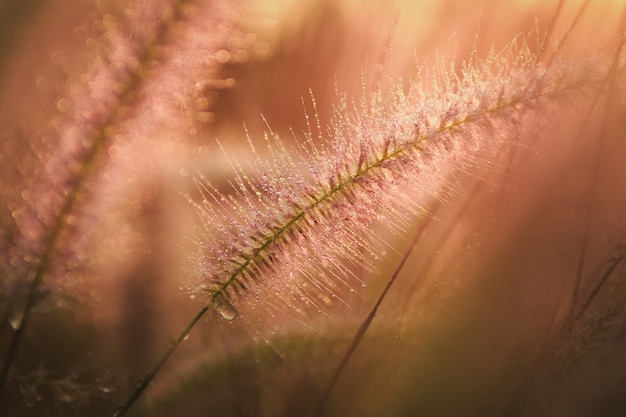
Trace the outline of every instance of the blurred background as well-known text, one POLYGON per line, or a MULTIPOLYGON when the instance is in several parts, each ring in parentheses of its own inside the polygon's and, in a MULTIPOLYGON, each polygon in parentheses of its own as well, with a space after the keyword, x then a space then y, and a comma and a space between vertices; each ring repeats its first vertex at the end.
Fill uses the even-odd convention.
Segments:
MULTIPOLYGON (((387 1, 323 0, 134 2, 29 0, 0 2, 0 357, 13 359, 0 401, 1 416, 109 415, 205 302, 192 291, 199 281, 189 258, 198 217, 184 195, 197 196, 193 178, 202 175, 225 194, 234 173, 224 153, 246 165, 253 158, 248 139, 262 152, 268 131, 293 149, 317 113, 324 136, 341 93, 355 99, 440 70, 440 61, 459 67, 473 55, 483 57, 516 41, 537 50, 547 32, 545 62, 555 53, 574 70, 582 55, 605 53, 609 62, 624 35, 620 28, 622 1, 387 1), (26 305, 29 314, 14 356, 9 354, 15 335, 22 327, 26 305)), ((508 415, 622 416, 626 410, 623 388, 626 382, 624 286, 624 209, 626 201, 623 140, 625 103, 622 53, 616 73, 601 92, 570 97, 549 113, 525 115, 508 151, 477 172, 456 171, 449 180, 455 190, 446 196, 332 393, 322 415, 397 416, 508 415)), ((311 314, 309 323, 294 323, 287 311, 270 325, 249 318, 227 322, 211 310, 174 354, 130 415, 312 416, 344 352, 427 214, 410 219, 405 235, 392 234, 382 225, 375 225, 392 250, 372 256, 377 272, 354 270, 368 285, 346 296, 350 306, 335 306, 324 314, 311 314)), ((432 207, 435 200, 424 198, 423 207, 432 207)))

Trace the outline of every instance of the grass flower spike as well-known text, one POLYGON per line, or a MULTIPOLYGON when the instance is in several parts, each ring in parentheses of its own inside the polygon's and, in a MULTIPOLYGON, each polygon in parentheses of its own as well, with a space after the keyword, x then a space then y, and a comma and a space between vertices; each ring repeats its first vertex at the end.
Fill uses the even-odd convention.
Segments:
POLYGON ((405 93, 400 85, 394 88, 388 101, 379 93, 355 106, 343 99, 327 135, 317 125, 318 136, 311 128, 295 155, 286 151, 280 140, 268 136, 271 158, 258 157, 250 175, 234 162, 236 193, 225 196, 206 180, 196 180, 204 199, 196 206, 203 223, 203 235, 199 241, 198 276, 202 279, 200 286, 224 317, 234 319, 236 309, 256 308, 260 305, 288 310, 305 319, 310 308, 321 310, 357 284, 359 278, 349 273, 351 266, 369 263, 364 254, 380 253, 383 244, 374 231, 374 221, 402 231, 408 216, 423 211, 415 193, 437 196, 451 174, 480 167, 494 158, 501 146, 509 146, 527 111, 543 111, 592 79, 585 71, 578 73, 556 66, 543 68, 529 49, 514 43, 500 54, 493 53, 485 62, 471 61, 460 70, 439 71, 431 78, 415 81, 405 93))

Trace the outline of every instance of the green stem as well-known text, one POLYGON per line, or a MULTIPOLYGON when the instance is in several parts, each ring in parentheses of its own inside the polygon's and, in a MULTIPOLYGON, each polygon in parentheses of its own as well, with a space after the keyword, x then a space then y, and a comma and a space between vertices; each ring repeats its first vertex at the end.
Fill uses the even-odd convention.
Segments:
POLYGON ((316 417, 320 416, 337 381, 362 340, 374 319, 381 304, 400 272, 406 262, 421 238, 440 207, 441 203, 439 198, 430 209, 428 218, 423 221, 419 228, 408 249, 395 270, 389 279, 385 287, 371 310, 366 318, 360 326, 351 343, 334 373, 319 403, 316 411, 314 415, 316 417))
POLYGON ((137 384, 124 403, 114 411, 114 417, 121 417, 125 415, 144 391, 162 367, 184 339, 185 339, 195 325, 206 312, 209 308, 209 304, 202 307, 179 335, 172 343, 168 349, 159 360, 144 376, 137 384))

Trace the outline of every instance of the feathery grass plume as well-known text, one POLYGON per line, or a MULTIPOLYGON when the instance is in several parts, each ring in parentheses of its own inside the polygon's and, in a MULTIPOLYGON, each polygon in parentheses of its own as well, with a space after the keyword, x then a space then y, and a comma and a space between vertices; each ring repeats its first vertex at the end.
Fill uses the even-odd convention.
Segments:
POLYGON ((310 308, 322 310, 345 291, 353 289, 355 277, 350 276, 349 266, 368 263, 361 253, 377 253, 382 243, 371 231, 375 221, 401 233, 404 223, 403 216, 421 211, 415 192, 437 195, 446 177, 457 170, 470 170, 496 153, 501 146, 510 146, 506 138, 523 119, 526 110, 547 106, 596 81, 598 67, 581 61, 581 68, 553 67, 548 71, 537 64, 534 54, 526 47, 514 42, 501 53, 492 53, 484 62, 470 61, 461 70, 437 68, 436 72, 412 83, 407 93, 398 85, 387 100, 377 93, 371 101, 350 106, 344 98, 338 107, 329 133, 318 144, 311 129, 297 155, 288 153, 277 138, 268 138, 271 158, 256 158, 252 178, 243 172, 234 161, 236 197, 223 195, 202 177, 197 182, 204 198, 196 207, 202 221, 203 235, 198 243, 197 275, 202 278, 199 286, 225 318, 234 319, 237 310, 255 309, 257 316, 263 305, 274 311, 287 309, 303 320, 310 308))
MULTIPOLYGON (((116 148, 111 149, 108 145, 122 146, 122 140, 129 136, 133 139, 154 133, 143 127, 140 132, 138 126, 168 122, 175 113, 179 114, 181 103, 164 102, 151 112, 141 112, 142 120, 136 118, 139 106, 152 106, 156 101, 171 97, 170 89, 183 87, 171 77, 180 68, 162 69, 174 47, 168 45, 172 40, 172 31, 185 20, 187 1, 180 1, 173 4, 154 2, 148 7, 139 3, 125 10, 126 21, 107 14, 92 24, 96 33, 85 32, 91 65, 86 74, 72 74, 64 87, 67 96, 59 99, 56 104, 61 116, 51 122, 43 139, 48 147, 40 158, 44 159, 40 178, 36 177, 22 195, 25 202, 13 215, 22 233, 22 243, 12 251, 13 264, 27 271, 33 269, 29 263, 47 263, 49 252, 58 249, 60 233, 76 224, 77 218, 73 216, 74 204, 92 171, 100 169, 102 160, 116 153, 116 148), (161 82, 163 77, 170 79, 168 83, 161 82)), ((184 62, 191 68, 202 68, 202 73, 194 73, 195 79, 215 80, 216 66, 205 65, 210 58, 195 57, 203 63, 184 62)), ((224 41, 224 34, 219 36, 217 30, 214 37, 210 37, 213 55, 224 41)), ((190 29, 191 47, 196 50, 206 49, 208 45, 199 45, 198 36, 190 29)), ((187 85, 184 97, 191 99, 192 86, 187 85)), ((177 132, 171 132, 172 137, 181 134, 180 123, 176 123, 177 132)), ((183 124, 188 137, 190 127, 183 124)), ((21 278, 15 285, 25 285, 21 278)), ((179 67, 181 62, 173 59, 179 67)), ((161 131, 166 127, 159 124, 161 131)))
POLYGON ((42 144, 36 151, 42 167, 29 178, 21 194, 22 202, 12 213, 20 234, 18 243, 11 249, 9 277, 2 282, 10 295, 9 316, 14 332, 3 356, 0 390, 4 387, 28 317, 44 293, 68 289, 89 292, 89 282, 108 273, 107 266, 112 263, 107 249, 134 242, 131 238, 119 235, 132 229, 119 226, 120 217, 131 223, 144 192, 135 193, 135 198, 120 202, 120 196, 145 186, 159 170, 178 161, 172 156, 182 154, 186 142, 214 119, 212 109, 218 92, 232 87, 235 80, 221 73, 225 63, 237 64, 246 61, 256 39, 235 31, 234 6, 221 1, 197 2, 182 1, 134 2, 112 13, 100 12, 102 16, 77 29, 76 33, 85 39, 87 68, 73 68, 63 83, 56 86, 63 95, 55 102, 59 115, 41 130, 42 144))

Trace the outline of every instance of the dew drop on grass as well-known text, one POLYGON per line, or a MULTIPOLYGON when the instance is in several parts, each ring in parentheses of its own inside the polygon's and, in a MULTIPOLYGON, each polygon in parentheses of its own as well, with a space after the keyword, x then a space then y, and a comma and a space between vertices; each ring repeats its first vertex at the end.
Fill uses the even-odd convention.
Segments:
POLYGON ((14 313, 9 316, 8 319, 10 326, 14 329, 12 330, 17 330, 22 326, 23 320, 23 314, 21 313, 14 313))
POLYGON ((236 308, 226 300, 220 297, 214 300, 214 305, 217 311, 221 316, 223 318, 230 321, 234 320, 238 316, 238 312, 236 308))

